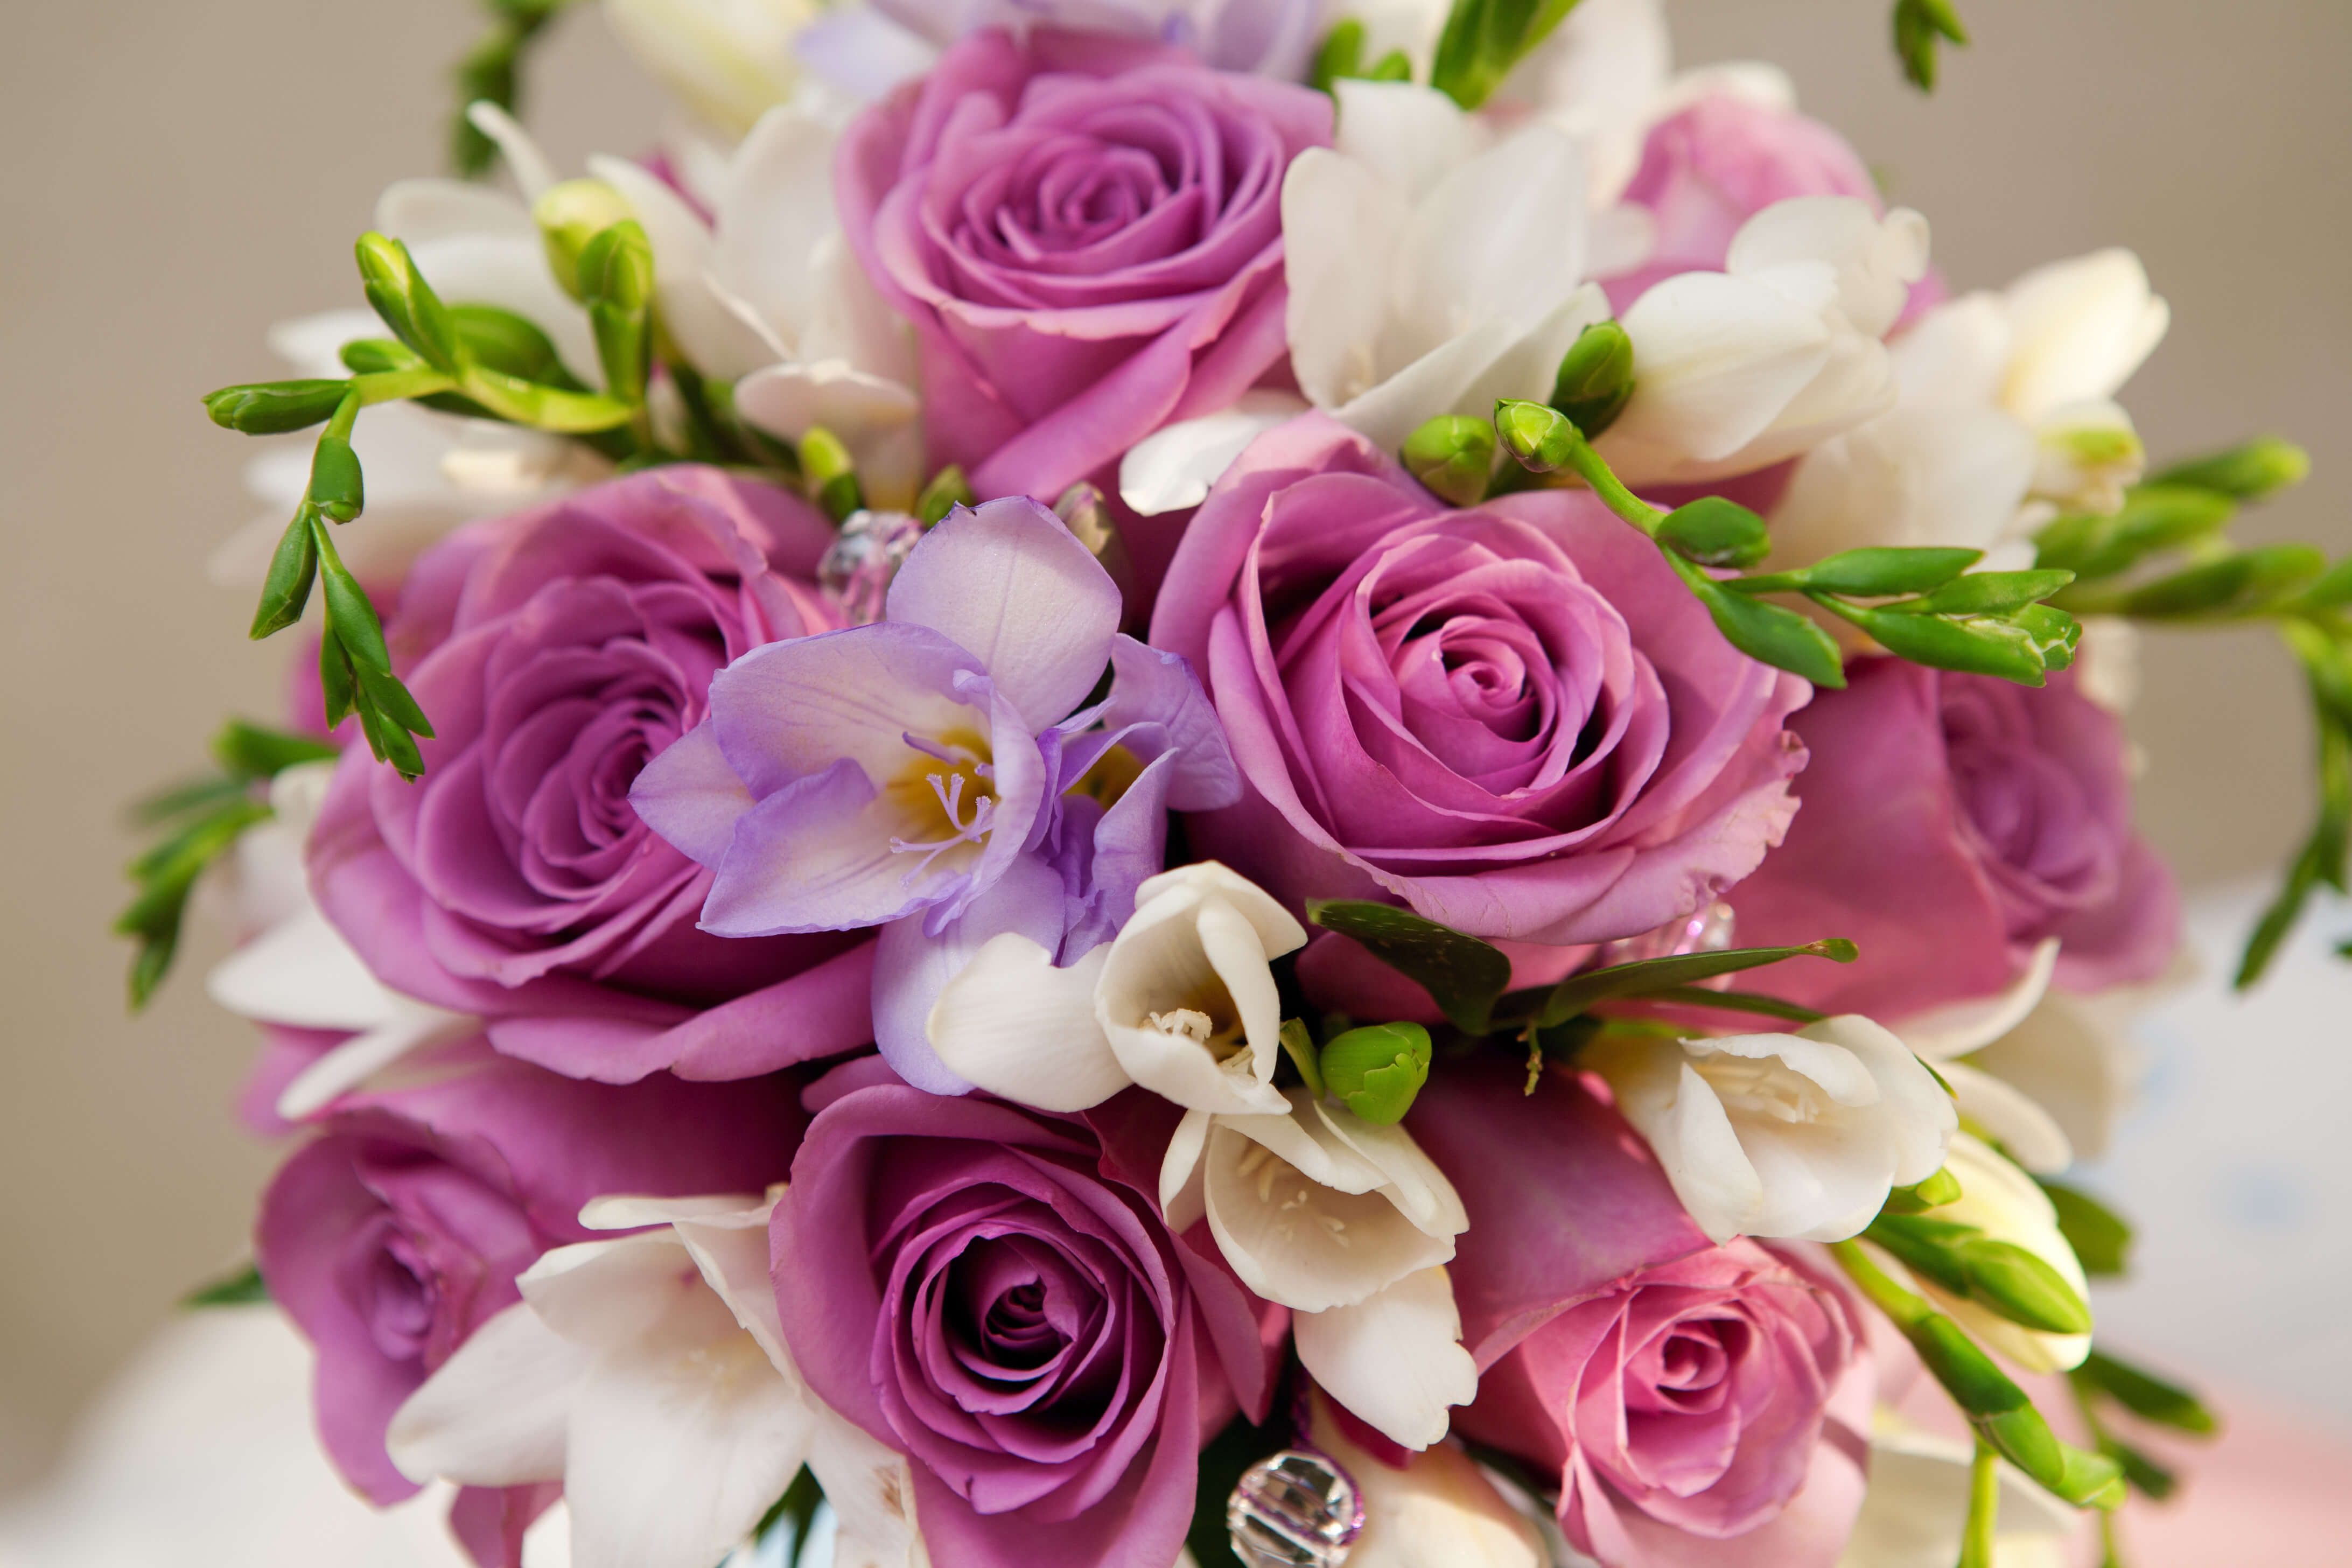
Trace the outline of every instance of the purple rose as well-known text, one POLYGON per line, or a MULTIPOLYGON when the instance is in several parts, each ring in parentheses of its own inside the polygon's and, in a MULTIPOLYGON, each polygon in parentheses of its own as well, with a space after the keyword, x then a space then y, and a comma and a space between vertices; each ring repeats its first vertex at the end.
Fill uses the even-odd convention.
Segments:
POLYGON ((867 1041, 871 949, 840 934, 730 942, 696 929, 711 876, 646 828, 630 804, 629 789, 645 764, 705 718, 711 676, 750 648, 835 624, 809 578, 833 531, 797 498, 709 469, 670 468, 589 489, 538 510, 460 530, 417 562, 388 631, 396 658, 439 737, 421 743, 428 771, 413 785, 356 747, 347 751, 310 847, 310 874, 321 907, 385 984, 423 1001, 487 1017, 497 1047, 574 1077, 626 1082, 663 1068, 704 1079, 754 1075, 867 1041))
POLYGON ((1049 26, 1092 29, 1192 47, 1215 68, 1295 79, 1304 77, 1319 37, 1320 0, 875 0, 875 8, 926 39, 943 47, 962 35, 992 27, 1049 26))
POLYGON ((772 1273, 784 1335, 807 1384, 833 1408, 911 1460, 915 1510, 935 1561, 962 1568, 1163 1568, 1178 1555, 1192 1515, 1200 1445, 1240 1406, 1264 1419, 1281 1315, 1249 1295, 1215 1258, 1202 1226, 1190 1242, 1167 1231, 1154 1193, 1160 1157, 1177 1114, 1137 1090, 1083 1118, 1036 1112, 981 1097, 939 1098, 904 1085, 876 1058, 837 1070, 809 1093, 816 1114, 772 1226, 772 1273))
POLYGON ((1655 225, 1655 245, 1641 268, 1604 281, 1613 308, 1621 311, 1663 279, 1694 270, 1722 271, 1734 237, 1749 217, 1780 201, 1807 196, 1850 196, 1884 210, 1875 184, 1859 156, 1836 132, 1790 109, 1763 104, 1734 92, 1716 91, 1655 125, 1648 134, 1640 164, 1622 200, 1648 209, 1655 225))
POLYGON ((2038 943, 2058 938, 2057 984, 2080 992, 2156 978, 2179 942, 2178 894, 2168 869, 2132 828, 2125 739, 2117 719, 2082 695, 2070 673, 2036 690, 1987 677, 1943 674, 1891 658, 1853 663, 1847 690, 1824 694, 1795 721, 1814 759, 1797 786, 1803 805, 1784 843, 1731 897, 1743 946, 1844 935, 1859 943, 1862 958, 1853 966, 1791 965, 1773 973, 1773 991, 1827 1012, 1861 1012, 1890 1021, 2000 992, 2020 975, 2038 943))
POLYGON ((1331 100, 1305 87, 1207 69, 1187 53, 1111 34, 1035 30, 1024 44, 993 30, 958 42, 936 68, 853 123, 844 139, 836 184, 847 236, 867 273, 919 333, 932 460, 964 464, 982 495, 1054 498, 1167 423, 1220 410, 1285 360, 1286 349, 1280 192, 1292 157, 1331 138, 1331 100))
POLYGON ((328 1455, 352 1486, 381 1505, 416 1491, 385 1455, 384 1433, 398 1406, 485 1321, 519 1299, 515 1277, 550 1247, 592 1238, 577 1219, 583 1204, 598 1195, 758 1193, 784 1173, 806 1121, 789 1078, 695 1086, 663 1074, 627 1088, 576 1081, 495 1054, 478 1038, 435 1051, 394 1086, 349 1094, 319 1124, 319 1136, 287 1161, 265 1194, 257 1228, 257 1262, 274 1298, 317 1348, 316 1413, 328 1455))
POLYGON ((1328 418, 1310 415, 1262 437, 1222 478, 1193 520, 1159 599, 1151 639, 1201 670, 1248 788, 1239 805, 1189 818, 1195 850, 1227 862, 1284 898, 1399 898, 1427 917, 1486 937, 1564 945, 1627 937, 1692 911, 1755 868, 1795 809, 1787 785, 1804 752, 1782 723, 1811 689, 1732 649, 1648 542, 1581 490, 1530 491, 1465 511, 1447 510, 1380 451, 1328 418))

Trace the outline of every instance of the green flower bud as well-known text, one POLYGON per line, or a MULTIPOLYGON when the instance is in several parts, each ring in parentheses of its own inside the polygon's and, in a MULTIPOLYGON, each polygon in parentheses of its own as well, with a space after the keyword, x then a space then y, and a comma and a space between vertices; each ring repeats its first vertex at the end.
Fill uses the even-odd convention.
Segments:
POLYGON ((1457 507, 1475 506, 1485 499, 1489 485, 1496 442, 1496 430, 1490 422, 1471 416, 1440 416, 1424 423, 1409 437, 1400 453, 1404 467, 1432 493, 1457 507))
POLYGON ((332 522, 347 523, 360 515, 364 506, 363 480, 360 462, 348 439, 331 433, 322 436, 315 448, 308 492, 310 502, 332 522))
POLYGON ((576 277, 584 302, 608 304, 621 311, 643 311, 653 299, 655 274, 652 248, 645 229, 633 218, 625 217, 593 236, 580 255, 576 277))
POLYGON ((362 236, 354 249, 370 304, 398 338, 436 369, 454 372, 459 358, 458 337, 443 304, 421 275, 404 244, 375 232, 362 236))
POLYGON ((1376 1125, 1393 1125, 1407 1113, 1428 1077, 1433 1058, 1432 1039, 1426 1028, 1413 1023, 1394 1023, 1353 1028, 1324 1044, 1319 1054, 1319 1070, 1329 1093, 1363 1120, 1376 1125))
POLYGON ((613 226, 635 217, 632 207, 617 189, 601 180, 573 179, 551 187, 533 204, 532 216, 540 230, 551 270, 561 287, 575 300, 583 300, 581 262, 592 241, 613 226))
POLYGON ((1568 417, 1588 439, 1595 439, 1618 418, 1634 391, 1633 343, 1622 325, 1612 320, 1587 326, 1559 363, 1549 404, 1568 417))
POLYGON ((1066 489, 1055 503, 1055 511, 1072 533, 1097 558, 1102 557, 1117 536, 1102 491, 1092 484, 1082 480, 1066 489))
POLYGON ((799 442, 799 456, 807 492, 837 525, 866 506, 863 491, 848 449, 836 436, 824 426, 811 426, 799 442))
POLYGON ((1971 1418, 1975 1429, 1990 1446, 2048 1490, 2058 1491, 2066 1476, 2066 1447, 2057 1439, 2043 1416, 2028 1402, 2008 1411, 1971 1418))
POLYGON ((2177 466, 2158 476, 2157 483, 2192 487, 2242 500, 2256 500, 2305 480, 2310 469, 2310 457, 2301 447, 2275 437, 2265 437, 2210 457, 2177 466))
POLYGON ((1706 566, 1747 567, 1760 562, 1771 549, 1765 521, 1753 511, 1720 496, 1709 496, 1695 500, 1668 514, 1659 527, 1658 540, 1685 558, 1706 566))
POLYGON ((2072 1335, 2090 1332, 2094 1324, 2090 1310, 2078 1292, 2047 1262, 2018 1244, 1981 1237, 1966 1242, 1958 1248, 1968 1297, 2029 1329, 2042 1332, 2072 1335))
POLYGON ((1582 436, 1567 416, 1548 405, 1504 398, 1497 402, 1494 422, 1503 447, 1524 468, 1538 474, 1549 474, 1567 466, 1582 436))
POLYGON ((250 435, 287 434, 323 423, 334 415, 350 387, 344 380, 296 380, 226 387, 207 395, 204 399, 209 416, 220 426, 250 435))
POLYGON ((1284 1020, 1279 1029, 1278 1039, 1284 1050, 1297 1067, 1309 1092, 1319 1099, 1327 1095, 1328 1087, 1320 1070, 1319 1055, 1308 1027, 1303 1019, 1293 1017, 1284 1020))
POLYGON ((926 528, 936 525, 957 506, 970 507, 976 504, 977 498, 961 466, 950 464, 935 474, 918 497, 915 512, 926 528))
POLYGON ((1948 1169, 1941 1169, 1927 1179, 1911 1186, 1893 1188, 1883 1212, 1887 1215, 1914 1215, 1957 1201, 1963 1194, 1958 1181, 1948 1169))
POLYGON ((1319 48, 1311 67, 1310 84, 1318 90, 1329 93, 1338 80, 1360 76, 1367 32, 1362 21, 1349 16, 1335 26, 1319 48))

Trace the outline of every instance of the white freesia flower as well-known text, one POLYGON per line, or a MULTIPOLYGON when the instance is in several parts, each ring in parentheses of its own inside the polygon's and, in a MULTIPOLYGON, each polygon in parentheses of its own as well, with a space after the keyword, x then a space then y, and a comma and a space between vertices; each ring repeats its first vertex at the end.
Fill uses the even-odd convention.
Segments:
MULTIPOLYGON (((1958 1559, 1969 1510, 1973 1445, 1921 1430, 1883 1406, 1874 1415, 1870 1444, 1869 1481, 1858 1518, 1835 1568, 1947 1568, 1958 1559)), ((2082 1513, 2041 1488, 2006 1461, 2000 1461, 1997 1527, 1992 1568, 2052 1568, 2067 1560, 2063 1548, 2083 1524, 2082 1513)))
POLYGON ((708 222, 676 191, 639 164, 603 155, 590 160, 592 173, 620 191, 646 231, 654 251, 656 293, 664 324, 687 359, 705 376, 736 383, 735 404, 742 417, 786 439, 798 440, 814 425, 829 428, 848 446, 876 506, 910 506, 921 481, 921 439, 911 340, 873 291, 843 237, 831 184, 835 130, 813 114, 785 107, 762 116, 733 154, 712 195, 716 220, 708 222))
MULTIPOLYGON (((1927 1212, 1932 1217, 1976 1226, 1991 1237, 2020 1246, 2050 1265, 2087 1302, 2088 1283, 2081 1264, 2058 1227, 2055 1211, 2047 1195, 2018 1165, 1967 1132, 1954 1135, 1944 1163, 1961 1188, 1960 1198, 1927 1212)), ((2028 1329, 1971 1301, 1950 1296, 1927 1280, 1915 1279, 1916 1286, 1978 1341, 2032 1372, 2051 1373, 2078 1366, 2088 1352, 2092 1336, 2054 1334, 2028 1329)))
POLYGON ((1625 1116, 1651 1144, 1684 1206, 1718 1243, 1738 1235, 1832 1241, 1853 1237, 1878 1213, 1891 1187, 1922 1181, 1940 1168, 1958 1121, 1951 1100, 1914 1054, 1885 1028, 1856 1015, 1809 1026, 1797 1034, 1685 1039, 1623 1037, 1599 1042, 1586 1054, 1586 1063, 1608 1080, 1625 1116))
POLYGON ((387 1437, 394 1461, 413 1477, 498 1487, 563 1480, 574 1568, 706 1568, 744 1539, 804 1463, 815 1471, 856 1553, 835 1561, 919 1568, 928 1559, 903 1503, 913 1492, 904 1459, 818 1403, 803 1385, 783 1342, 768 1274, 768 1227, 775 1195, 762 1201, 734 1197, 597 1200, 581 1216, 593 1229, 666 1225, 669 1228, 555 1249, 520 1277, 524 1300, 487 1322, 399 1410, 387 1437))
POLYGON ((352 1037, 329 1050, 288 1083, 275 1108, 288 1121, 301 1121, 414 1050, 472 1032, 478 1020, 428 1005, 384 987, 311 900, 303 876, 303 849, 336 764, 323 761, 286 769, 271 782, 272 818, 242 835, 234 863, 240 928, 259 932, 210 972, 206 991, 224 1009, 258 1023, 351 1033, 352 1037))
POLYGON ((1356 1482, 1365 1512, 1363 1528, 1348 1558, 1349 1568, 1553 1568, 1536 1525, 1509 1502, 1477 1464, 1453 1443, 1438 1443, 1415 1456, 1400 1470, 1350 1442, 1322 1400, 1316 1401, 1311 1433, 1316 1446, 1344 1467, 1356 1482))
POLYGON ((1444 1268, 1469 1218, 1451 1183, 1401 1127, 1378 1127, 1297 1087, 1286 1092, 1284 1114, 1213 1115, 1195 1110, 1180 1125, 1162 1163, 1160 1196, 1170 1226, 1181 1232, 1204 1216, 1226 1261, 1253 1292, 1294 1310, 1294 1343, 1316 1384, 1364 1421, 1407 1447, 1424 1448, 1445 1435, 1449 1406, 1468 1403, 1476 1390, 1475 1366, 1460 1344, 1460 1321, 1444 1268))
POLYGON ((1595 445, 1627 483, 1697 481, 1752 471, 1791 458, 1886 410, 1895 400, 1895 373, 1883 339, 1900 316, 1909 286, 1925 274, 1928 250, 1927 222, 1914 210, 1898 208, 1881 219, 1860 199, 1823 196, 1779 202, 1752 216, 1734 237, 1723 272, 1693 271, 1666 279, 1645 292, 1620 319, 1633 345, 1635 390, 1622 415, 1595 445))
POLYGON ((605 0, 604 14, 614 33, 639 63, 714 130, 733 138, 742 135, 769 110, 792 102, 803 75, 793 47, 800 34, 824 13, 823 0, 605 0))
POLYGON ((1280 1003, 1268 962, 1304 944, 1307 932, 1276 900, 1220 864, 1203 861, 1148 879, 1138 889, 1136 911, 1117 937, 1061 969, 1045 948, 1017 932, 994 936, 945 985, 929 1017, 928 1037, 947 1068, 982 1089, 1042 1110, 1086 1110, 1135 1083, 1194 1110, 1285 1116, 1289 1104, 1271 1083, 1279 1051, 1280 1003))
POLYGON ((1900 390, 1895 409, 1812 450, 1800 466, 1772 520, 1776 564, 1801 564, 1846 549, 1868 546, 1953 546, 1999 552, 1997 566, 2031 563, 2023 539, 2054 507, 2110 511, 2139 473, 2145 458, 2129 416, 2113 398, 2163 338, 2169 309, 2151 291, 2144 268, 2130 251, 2112 249, 2038 268, 2000 293, 1976 292, 1931 309, 1890 345, 1900 390))

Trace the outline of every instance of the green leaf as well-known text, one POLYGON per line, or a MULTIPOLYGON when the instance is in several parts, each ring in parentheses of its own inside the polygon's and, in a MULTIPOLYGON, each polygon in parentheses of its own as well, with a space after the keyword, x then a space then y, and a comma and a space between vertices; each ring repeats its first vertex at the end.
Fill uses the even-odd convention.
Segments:
POLYGON ((1939 45, 1946 40, 1965 47, 1969 37, 1949 0, 1897 0, 1893 16, 1894 44, 1907 79, 1923 91, 1933 91, 1937 77, 1939 45))
POLYGON ((321 424, 332 416, 350 387, 345 380, 307 379, 229 386, 206 395, 204 400, 209 416, 219 426, 248 435, 271 435, 289 433, 321 424))
POLYGON ((1828 939, 1801 946, 1726 950, 1672 956, 1607 967, 1570 976, 1547 994, 1533 1016, 1539 1027, 1554 1027, 1603 1002, 1634 996, 1646 996, 1721 975, 1769 965, 1801 956, 1817 956, 1843 963, 1853 962, 1858 954, 1853 942, 1841 939, 1828 939))
POLYGON ((2156 476, 2155 484, 2198 488, 2242 500, 2258 500, 2303 481, 2311 468, 2308 454, 2296 444, 2276 437, 2262 437, 2230 450, 2179 464, 2156 476))
POLYGON ((1433 1058, 1432 1040, 1427 1029, 1416 1024, 1404 1022, 1360 1026, 1345 1032, 1325 1043, 1319 1054, 1319 1069, 1329 1092, 1366 1122, 1385 1127, 1401 1121, 1427 1081, 1433 1058))
POLYGON ((2129 491, 2122 509, 2113 516, 2071 516, 2055 521, 2037 537, 2037 565, 2074 571, 2081 581, 2097 580, 2122 574, 2150 554, 2191 545, 2218 532, 2234 517, 2239 507, 2233 499, 2204 488, 2144 483, 2129 491))
POLYGON ((1989 617, 1958 619, 1929 616, 1915 616, 1851 605, 1815 595, 1816 601, 1869 634, 1894 655, 1930 668, 1996 677, 2031 687, 2042 687, 2046 681, 2046 662, 2036 636, 2014 622, 1989 617))
POLYGON ((2178 1479, 2174 1472, 2135 1447, 2104 1431, 2098 1437, 2098 1452, 2118 1463, 2126 1485, 2155 1501, 2168 1501, 2177 1491, 2178 1479))
POLYGON ((2095 1278, 2120 1277, 2127 1272, 2133 1233, 2129 1224, 2088 1194, 2072 1186, 2046 1179, 2036 1178, 2056 1212, 2059 1228, 2088 1276, 2095 1278))
POLYGON ((1475 507, 1488 493, 1497 441, 1496 428, 1492 421, 1470 416, 1437 416, 1415 429, 1403 444, 1400 455, 1403 468, 1433 494, 1455 507, 1475 507))
POLYGON ((1790 574, 1807 591, 1866 597, 1927 593, 1948 584, 1982 558, 1980 551, 1942 547, 1869 547, 1840 552, 1790 574))
POLYGON ((1621 324, 1612 319, 1585 327, 1563 357, 1556 374, 1549 404, 1566 416, 1588 440, 1596 439, 1617 420, 1635 390, 1633 342, 1621 324))
POLYGON ((1739 593, 1730 592, 1681 555, 1669 550, 1664 556, 1707 610, 1719 633, 1735 647, 1760 662, 1797 674, 1822 688, 1843 688, 1843 657, 1833 638, 1809 617, 1739 593))
POLYGON ((1455 0, 1439 38, 1432 70, 1431 84, 1466 110, 1477 110, 1498 89, 1518 61, 1541 44, 1574 7, 1578 0, 1455 0))
POLYGON ((1821 1023, 1828 1015, 1808 1007, 1760 994, 1694 985, 1667 987, 1649 994, 1647 1000, 1744 1013, 1802 1024, 1821 1023))
POLYGON ((247 798, 247 783, 241 778, 211 776, 167 786, 134 801, 129 810, 131 819, 142 826, 158 826, 196 812, 210 813, 231 802, 247 798))
POLYGON ((1484 1035, 1491 1026, 1493 1008, 1510 983, 1510 962, 1500 951, 1484 942, 1395 906, 1356 900, 1309 901, 1307 913, 1312 923, 1351 938, 1381 962, 1424 987, 1454 1026, 1471 1035, 1484 1035))
POLYGON ((2011 615, 2061 591, 2074 580, 2073 572, 2048 569, 2011 572, 1992 572, 1964 574, 1922 597, 1881 607, 1904 613, 1969 616, 2011 615))
POLYGON ((1409 56, 1401 48, 1393 48, 1367 68, 1363 75, 1366 80, 1388 82, 1410 82, 1412 79, 1412 63, 1409 56))
POLYGON ((190 1292, 182 1298, 180 1304, 183 1309, 205 1309, 251 1305, 269 1302, 272 1297, 257 1268, 249 1263, 239 1269, 190 1292))
POLYGON ((489 0, 493 26, 461 60, 455 72, 459 104, 451 126, 451 162, 459 174, 470 179, 487 174, 498 154, 497 144, 469 121, 465 110, 475 101, 488 101, 512 113, 520 109, 523 60, 544 29, 573 0, 489 0))
POLYGON ((1232 1550, 1226 1521, 1227 1503, 1234 1488, 1251 1466, 1280 1450, 1283 1445, 1276 1422, 1257 1428, 1238 1415, 1201 1451, 1193 1516, 1185 1542, 1199 1568, 1244 1568, 1232 1550))
MULTIPOLYGON (((519 379, 580 391, 588 390, 564 364, 552 340, 537 323, 513 311, 483 304, 460 304, 448 307, 448 315, 467 352, 478 363, 519 379)), ((379 369, 399 368, 385 364, 379 369)))
POLYGON ((129 977, 129 1000, 132 1012, 143 1009, 167 973, 176 950, 187 900, 198 878, 248 826, 271 816, 268 805, 239 795, 186 826, 133 860, 129 872, 141 889, 113 924, 114 932, 138 941, 129 977))
POLYGON ((211 751, 223 767, 241 779, 267 779, 300 763, 334 760, 340 753, 336 746, 306 735, 296 734, 235 719, 226 721, 211 742, 211 751))
POLYGON ((813 1471, 803 1465, 783 1494, 772 1504, 751 1534, 753 1542, 764 1543, 772 1533, 787 1527, 791 1531, 791 1552, 782 1560, 788 1568, 800 1568, 813 1519, 824 1500, 824 1492, 813 1471))
POLYGON ((258 641, 299 622, 306 607, 316 572, 318 559, 313 532, 313 512, 307 500, 298 510, 275 549, 248 636, 258 641))
POLYGON ((1659 542, 1688 560, 1704 566, 1745 568, 1759 563, 1769 552, 1771 543, 1766 524, 1755 512, 1721 496, 1706 496, 1682 506, 1664 517, 1657 535, 1659 542))
POLYGON ((2346 877, 2347 845, 2352 845, 2352 731, 2327 719, 2318 728, 2320 807, 2315 828, 2284 879, 2279 893, 2264 913, 2249 940, 2233 986, 2242 991, 2258 983, 2300 918, 2313 892, 2322 884, 2342 889, 2346 877))
POLYGON ((2139 1418, 2200 1436, 2217 1432, 2219 1424, 2213 1415, 2190 1391, 2094 1349, 2072 1375, 2078 1384, 2092 1388, 2111 1397, 2139 1418))

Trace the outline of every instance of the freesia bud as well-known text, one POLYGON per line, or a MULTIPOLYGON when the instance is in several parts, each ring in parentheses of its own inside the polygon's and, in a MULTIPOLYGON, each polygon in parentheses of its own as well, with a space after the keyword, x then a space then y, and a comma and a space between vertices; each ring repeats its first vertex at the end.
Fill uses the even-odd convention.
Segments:
POLYGON ((396 336, 437 370, 455 371, 458 358, 458 337, 442 302, 423 278, 404 243, 373 231, 359 239, 354 249, 369 303, 396 336))
POLYGON ((1100 489, 1083 480, 1066 490, 1055 505, 1055 514, 1093 555, 1100 559, 1116 536, 1100 489))
POLYGON ((951 463, 935 474, 919 495, 914 512, 926 528, 935 525, 957 506, 971 506, 977 504, 977 498, 962 468, 951 463))
POLYGON ((2309 474, 2310 458, 2304 448, 2277 437, 2264 437, 2228 451, 2171 468, 2158 477, 2158 483, 2191 487, 2245 500, 2259 500, 2275 491, 2302 482, 2309 474))
POLYGON ((799 444, 800 461, 808 492, 837 525, 865 507, 863 490, 846 446, 831 431, 822 426, 811 426, 799 444))
POLYGON ((1433 1056, 1432 1039, 1426 1028, 1411 1022, 1358 1027, 1338 1036, 1324 1046, 1318 1060, 1327 1089, 1365 1121, 1381 1126, 1393 1125, 1403 1118, 1428 1078, 1433 1056))
POLYGON ((1503 446, 1522 467, 1538 474, 1549 474, 1566 466, 1582 437, 1569 418, 1549 405, 1521 400, 1504 399, 1497 402, 1494 424, 1503 446))
POLYGON ((209 416, 218 426, 249 435, 286 434, 322 423, 333 416, 350 387, 346 381, 322 380, 297 380, 226 387, 209 394, 204 399, 209 416))
POLYGON ((532 205, 532 216, 541 231, 549 263, 557 282, 575 300, 582 300, 581 261, 592 242, 606 229, 635 216, 632 207, 617 189, 600 180, 582 178, 561 183, 546 190, 532 205))
POLYGON ((1885 1212, 1896 1215, 1914 1214, 1956 1201, 1962 1194, 1959 1184, 1948 1168, 1939 1170, 1926 1180, 1909 1186, 1891 1190, 1885 1212))
POLYGON ((347 523, 360 515, 364 506, 363 480, 360 462, 348 438, 331 433, 321 436, 314 453, 308 494, 311 503, 333 523, 347 523))
POLYGON ((1748 567, 1763 560, 1772 546, 1765 522, 1755 512, 1723 497, 1707 495, 1674 510, 1660 525, 1658 540, 1688 560, 1708 566, 1748 567))
MULTIPOLYGON (((1933 1219, 1970 1226, 1990 1239, 2011 1243, 2046 1264, 2079 1301, 2087 1300, 2087 1282, 2081 1265, 2058 1226, 2056 1214, 2047 1195, 2018 1166, 1965 1131, 1952 1137, 1947 1164, 1964 1190, 1959 1198, 1931 1212, 1933 1219)), ((1923 1271, 1918 1281, 1930 1299, 1979 1341, 2032 1372, 2067 1370, 2080 1363, 2089 1350, 2086 1330, 2061 1331, 2028 1327, 1923 1271)))
POLYGON ((1470 416, 1450 415, 1433 417, 1413 432, 1402 449, 1402 465, 1432 493, 1455 506, 1473 507, 1485 499, 1489 485, 1496 441, 1495 427, 1490 422, 1470 416))
POLYGON ((1550 399, 1551 405, 1569 418, 1588 439, 1596 437, 1616 420, 1634 391, 1633 342, 1622 326, 1612 319, 1586 327, 1560 362, 1550 399))

